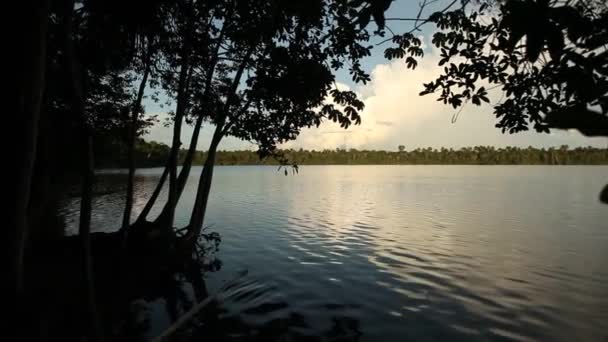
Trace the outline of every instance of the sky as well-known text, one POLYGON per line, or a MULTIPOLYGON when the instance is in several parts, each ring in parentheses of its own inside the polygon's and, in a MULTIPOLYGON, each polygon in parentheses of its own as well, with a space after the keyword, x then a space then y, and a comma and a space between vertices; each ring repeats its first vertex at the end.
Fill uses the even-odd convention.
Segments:
MULTIPOLYGON (((436 101, 436 95, 418 96, 423 84, 434 80, 440 73, 442 68, 437 66, 438 53, 430 43, 433 28, 428 25, 418 33, 422 40, 425 53, 415 70, 407 69, 403 60, 388 61, 383 56, 383 49, 387 46, 379 46, 372 51, 372 55, 363 61, 362 66, 371 72, 371 81, 365 85, 353 83, 346 70, 337 72, 336 78, 340 87, 355 91, 365 103, 365 108, 361 113, 362 123, 345 130, 332 122, 325 122, 318 128, 304 129, 298 138, 281 146, 285 148, 322 149, 348 148, 386 150, 397 150, 399 145, 404 145, 406 150, 429 147, 457 148, 477 145, 533 147, 545 147, 566 145, 607 147, 608 139, 586 137, 574 131, 553 131, 549 134, 541 134, 534 131, 512 134, 504 134, 494 126, 497 122, 490 104, 480 106, 466 105, 453 123, 452 119, 456 111, 452 107, 436 101)), ((148 113, 156 114, 160 120, 144 139, 171 144, 172 128, 164 126, 167 108, 162 108, 149 100, 144 104, 148 113)), ((397 0, 386 14, 386 18, 413 18, 418 12, 418 1, 397 0)), ((225 137, 219 147, 220 150, 257 149, 253 144, 229 137, 225 137)), ((214 128, 208 123, 202 130, 198 145, 198 150, 206 150, 214 128)), ((404 32, 413 28, 413 23, 404 21, 388 21, 387 25, 395 32, 404 32)), ((181 139, 186 146, 192 134, 192 126, 184 126, 181 139)), ((436 2, 423 13, 422 17, 446 5, 446 0, 436 2)), ((500 92, 490 93, 491 104, 500 99, 500 92)))

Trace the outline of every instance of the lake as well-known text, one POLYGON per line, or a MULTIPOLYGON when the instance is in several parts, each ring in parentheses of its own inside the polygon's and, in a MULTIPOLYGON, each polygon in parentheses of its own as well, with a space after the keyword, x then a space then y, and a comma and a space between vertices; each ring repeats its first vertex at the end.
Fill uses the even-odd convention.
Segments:
MULTIPOLYGON (((608 339, 608 205, 599 204, 598 193, 608 181, 608 166, 301 166, 299 174, 286 176, 271 166, 229 166, 216 168, 206 224, 223 236, 218 255, 223 264, 220 271, 206 274, 205 279, 211 294, 242 270, 249 271, 236 292, 220 299, 221 312, 212 324, 232 340, 297 341, 388 341, 499 340, 604 341, 608 339)), ((110 188, 94 200, 93 231, 111 231, 120 226, 124 192, 110 188)), ((137 170, 134 211, 141 210, 163 169, 137 170)), ((175 215, 178 227, 187 224, 201 167, 192 169, 192 176, 175 215)), ((169 324, 160 301, 149 304, 152 337, 169 324)), ((66 201, 64 211, 68 233, 75 232, 77 199, 66 201)), ((118 171, 106 171, 99 175, 99 182, 111 184, 118 171)))

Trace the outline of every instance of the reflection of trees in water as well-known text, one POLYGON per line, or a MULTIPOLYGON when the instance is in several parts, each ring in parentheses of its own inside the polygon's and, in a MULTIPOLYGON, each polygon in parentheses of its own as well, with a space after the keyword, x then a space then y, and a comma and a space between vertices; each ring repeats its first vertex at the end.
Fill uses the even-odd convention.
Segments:
MULTIPOLYGON (((93 268, 96 277, 95 287, 105 335, 112 341, 127 341, 148 340, 147 333, 153 328, 148 316, 153 313, 149 304, 158 301, 163 302, 170 321, 176 320, 195 303, 209 296, 202 274, 219 270, 222 264, 215 256, 219 242, 213 233, 202 235, 196 254, 183 256, 161 236, 138 245, 133 243, 128 249, 121 248, 122 235, 118 233, 94 233, 92 237, 92 251, 95 262, 93 268)), ((27 260, 31 268, 28 279, 30 297, 25 305, 38 308, 28 320, 28 327, 24 328, 25 340, 56 340, 71 341, 80 340, 88 334, 89 317, 82 304, 86 298, 83 284, 80 237, 76 236, 41 240, 32 246, 36 253, 27 260)), ((134 240, 141 239, 134 234, 134 240)))
MULTIPOLYGON (((250 313, 259 317, 271 316, 275 311, 288 307, 287 303, 282 301, 270 303, 264 302, 237 314, 230 314, 228 308, 221 302, 225 299, 229 302, 232 296, 246 297, 255 296, 256 289, 243 290, 247 285, 246 280, 241 278, 228 288, 223 289, 221 293, 166 340, 173 341, 327 341, 358 341, 362 334, 359 321, 355 318, 342 315, 330 316, 330 327, 324 331, 319 331, 310 326, 305 317, 296 312, 258 324, 249 322, 244 316, 250 313)), ((193 267, 190 272, 174 278, 175 282, 170 286, 166 286, 167 291, 155 299, 164 299, 166 312, 171 323, 175 322, 196 304, 203 301, 211 294, 207 292, 205 282, 198 267, 193 267), (193 293, 185 291, 186 285, 192 285, 193 293)), ((150 334, 151 327, 149 318, 153 313, 146 301, 139 300, 131 303, 132 310, 129 315, 129 321, 121 337, 129 341, 146 340, 156 337, 150 334)), ((148 298, 149 302, 156 298, 148 298)))
MULTIPOLYGON (((218 241, 212 232, 201 239, 196 258, 181 259, 173 257, 164 244, 148 242, 124 254, 117 246, 121 236, 111 233, 93 233, 93 247, 96 277, 96 284, 105 334, 112 341, 148 341, 178 320, 195 305, 211 296, 204 279, 205 273, 220 270, 221 264, 214 253, 218 241)), ((291 297, 287 300, 273 299, 267 294, 280 293, 281 289, 247 278, 240 278, 237 282, 225 289, 187 323, 173 334, 169 340, 174 341, 208 340, 213 341, 359 341, 364 331, 374 334, 378 326, 361 327, 364 321, 350 312, 353 304, 325 304, 320 306, 318 314, 326 327, 319 327, 318 317, 310 316, 310 312, 299 310, 299 298, 291 297)), ((38 286, 38 296, 31 301, 39 303, 40 324, 27 332, 31 340, 47 339, 71 341, 87 334, 88 320, 81 304, 86 295, 83 291, 79 260, 79 239, 75 236, 48 243, 38 249, 42 252, 38 256, 39 266, 32 274, 45 281, 27 281, 38 286)), ((413 293, 428 292, 433 299, 423 314, 412 314, 391 321, 390 327, 403 326, 394 332, 413 334, 421 338, 431 336, 443 338, 464 337, 461 333, 452 329, 451 324, 458 323, 462 326, 495 326, 482 314, 473 312, 455 302, 448 293, 455 293, 462 297, 482 300, 466 289, 448 287, 447 294, 434 287, 419 287, 406 279, 396 279, 393 273, 379 272, 375 268, 370 270, 374 278, 397 287, 407 286, 413 293)), ((376 303, 387 310, 392 309, 395 303, 376 303)), ((378 319, 365 314, 370 324, 378 319)), ((406 302, 414 307, 417 301, 412 299, 406 302)), ((323 288, 311 288, 310 291, 323 291, 323 288)), ((394 336, 388 330, 386 336, 394 336)), ((362 307, 354 306, 359 312, 362 307)))
MULTIPOLYGON (((301 314, 293 312, 284 317, 273 319, 262 324, 253 324, 247 321, 240 316, 226 316, 226 310, 216 301, 207 307, 190 325, 175 336, 177 341, 196 341, 200 340, 221 341, 342 341, 358 341, 362 335, 360 328, 360 323, 356 318, 345 316, 332 316, 330 320, 331 326, 323 331, 316 330, 308 324, 306 318, 301 314)), ((286 307, 288 303, 279 302, 271 304, 262 304, 254 308, 259 316, 270 315, 278 307, 286 307)))

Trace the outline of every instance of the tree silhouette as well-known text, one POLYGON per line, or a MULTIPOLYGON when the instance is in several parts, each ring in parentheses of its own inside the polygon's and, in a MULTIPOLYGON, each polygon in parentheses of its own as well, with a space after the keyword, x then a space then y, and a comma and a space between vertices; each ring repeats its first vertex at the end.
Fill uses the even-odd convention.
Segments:
POLYGON ((381 28, 383 13, 391 2, 384 1, 265 1, 136 1, 131 3, 93 0, 53 1, 26 1, 20 12, 27 18, 25 32, 35 27, 34 34, 27 34, 20 49, 23 56, 20 66, 24 73, 18 88, 19 116, 18 134, 17 183, 12 192, 16 200, 10 221, 13 286, 17 295, 23 293, 24 255, 28 245, 29 215, 49 205, 54 176, 77 170, 81 179, 80 246, 92 338, 103 339, 96 308, 90 217, 96 152, 103 154, 111 146, 95 146, 95 142, 111 145, 117 142, 125 151, 129 172, 121 233, 127 250, 139 238, 152 240, 152 235, 129 234, 135 164, 137 160, 138 137, 151 120, 143 116, 142 102, 147 90, 165 92, 176 106, 172 114, 173 138, 168 151, 161 146, 156 150, 167 152, 166 176, 169 180, 169 197, 162 214, 154 226, 165 231, 167 247, 172 245, 174 211, 195 155, 199 131, 204 121, 214 125, 215 131, 205 164, 185 241, 195 244, 203 224, 217 147, 223 137, 229 135, 256 142, 261 156, 273 156, 284 161, 275 146, 297 136, 301 128, 321 124, 324 120, 338 121, 343 128, 360 121, 359 112, 364 106, 353 92, 337 90, 334 84, 334 73, 348 63, 355 82, 369 81, 369 76, 361 67, 360 59, 370 54, 368 24, 371 16, 381 28), (184 166, 179 176, 176 169, 180 156, 182 126, 184 121, 195 124, 195 132, 183 160, 184 166), (331 96, 335 105, 326 104, 325 99, 331 96), (34 175, 42 175, 33 182, 34 175))
MULTIPOLYGON (((426 18, 421 16, 426 0, 415 18, 384 18, 391 0, 254 0, 250 1, 222 0, 207 1, 29 0, 18 6, 19 21, 18 68, 14 171, 10 192, 9 229, 12 298, 19 303, 27 299, 28 284, 23 281, 27 260, 43 260, 34 244, 35 232, 46 229, 45 213, 52 210, 61 183, 59 177, 80 180, 81 205, 77 251, 72 259, 85 292, 88 338, 102 340, 105 330, 97 312, 94 261, 94 240, 104 242, 107 260, 140 260, 153 253, 173 268, 197 253, 199 238, 217 241, 217 235, 201 234, 215 165, 229 156, 233 162, 254 160, 251 153, 220 153, 217 148, 224 137, 232 136, 258 145, 257 156, 286 165, 301 161, 390 163, 563 163, 604 160, 606 155, 593 149, 572 150, 565 148, 547 150, 477 147, 457 151, 422 149, 406 152, 402 145, 397 154, 383 151, 282 151, 277 146, 297 137, 302 129, 333 121, 345 129, 360 122, 363 105, 356 93, 337 88, 334 75, 340 70, 347 70, 355 84, 371 80, 361 61, 372 53, 371 38, 380 37, 395 44, 385 50, 385 58, 402 58, 407 68, 415 68, 424 48, 415 34, 422 24, 433 23, 439 28, 432 41, 440 50, 445 73, 425 86, 424 94, 437 93, 441 101, 458 108, 471 101, 475 105, 490 101, 490 90, 499 89, 505 94, 502 102, 493 105, 501 130, 513 133, 533 127, 541 133, 553 128, 576 129, 588 136, 608 136, 607 7, 604 1, 581 0, 568 2, 543 0, 467 1, 446 1, 447 6, 426 18), (126 203, 120 232, 109 236, 91 234, 90 222, 95 156, 112 159, 129 167, 125 195, 126 203), (139 138, 154 119, 142 106, 146 96, 158 100, 163 94, 174 107, 169 124, 173 127, 172 145, 145 143, 139 138), (134 167, 164 164, 164 174, 137 221, 131 225, 134 167), (175 210, 194 162, 203 164, 188 226, 178 229, 174 227, 175 210), (168 178, 169 195, 160 216, 153 223, 145 220, 168 178), (203 124, 213 125, 213 135, 206 154, 195 151, 203 124), (389 20, 412 20, 414 29, 397 35, 385 27, 389 20), (181 134, 184 123, 195 125, 187 149, 182 149, 181 134)), ((29 307, 22 304, 18 317, 29 307)), ((600 196, 606 202, 608 188, 600 196)))
MULTIPOLYGON (((454 10, 434 12, 426 21, 436 25, 439 30, 433 34, 432 43, 440 50, 439 66, 443 66, 443 74, 433 81, 425 84, 421 95, 438 94, 438 100, 457 109, 469 103, 476 105, 490 102, 488 92, 494 90, 501 93, 501 99, 492 105, 498 122, 495 126, 505 132, 513 133, 528 130, 531 125, 536 131, 548 133, 551 128, 562 129, 575 129, 587 136, 608 136, 608 52, 605 47, 608 43, 608 7, 604 1, 584 0, 573 1, 527 0, 508 0, 504 1, 462 1, 460 7, 454 10)), ((410 48, 419 44, 419 39, 410 33, 392 37, 398 47, 389 47, 385 54, 389 58, 411 55, 406 61, 408 67, 416 65, 408 59, 415 56, 415 51, 410 48)))
MULTIPOLYGON (((217 4, 210 8, 192 10, 213 14, 214 20, 207 22, 201 21, 191 24, 207 33, 211 48, 200 52, 192 63, 192 68, 198 70, 186 78, 187 85, 173 89, 178 106, 175 113, 175 126, 170 165, 170 185, 169 200, 159 218, 166 221, 165 227, 171 226, 171 216, 190 169, 202 121, 211 121, 215 129, 200 179, 187 237, 191 241, 202 228, 210 188, 217 147, 224 136, 229 135, 256 143, 261 157, 272 155, 278 158, 276 145, 296 138, 301 128, 320 125, 324 120, 333 120, 346 129, 351 123, 361 122, 358 113, 364 106, 353 92, 335 89, 333 71, 343 66, 346 60, 352 65, 350 71, 355 81, 365 81, 370 78, 361 68, 359 60, 369 54, 369 48, 363 45, 370 37, 359 21, 358 12, 373 6, 362 2, 355 5, 341 2, 323 1, 311 6, 304 6, 300 3, 288 3, 260 1, 246 4, 229 2, 217 4), (185 104, 180 106, 180 97, 191 96, 189 114, 195 122, 194 134, 178 181, 174 172, 179 141, 179 127, 185 104), (337 106, 323 102, 330 95, 337 106), (179 185, 171 186, 173 177, 179 185), (181 95, 184 88, 190 93, 181 95)), ((193 27, 192 32, 200 32, 193 27)))

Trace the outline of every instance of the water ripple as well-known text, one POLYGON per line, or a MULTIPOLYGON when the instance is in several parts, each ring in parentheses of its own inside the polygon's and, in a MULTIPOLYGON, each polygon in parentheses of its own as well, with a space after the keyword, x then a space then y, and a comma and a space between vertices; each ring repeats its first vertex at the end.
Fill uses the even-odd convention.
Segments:
MULTIPOLYGON (((284 341, 289 340, 338 341, 410 341, 478 340, 522 341, 543 340, 567 341, 576 340, 595 341, 608 340, 608 230, 608 211, 596 202, 596 192, 605 182, 606 167, 557 168, 537 167, 376 167, 306 167, 296 177, 280 177, 269 167, 218 167, 208 217, 223 237, 220 255, 224 264, 223 271, 206 277, 211 290, 219 288, 227 275, 243 269, 249 270, 250 276, 222 298, 220 319, 213 325, 232 340, 284 341), (573 186, 581 196, 567 197, 573 186)), ((109 193, 97 197, 93 221, 95 230, 112 230, 119 224, 122 195, 109 193)), ((152 172, 141 176, 138 183, 135 209, 141 208, 158 175, 152 172)), ((188 186, 175 219, 185 222, 195 187, 188 186)), ((74 231, 78 200, 67 200, 64 211, 69 231, 74 231)))

